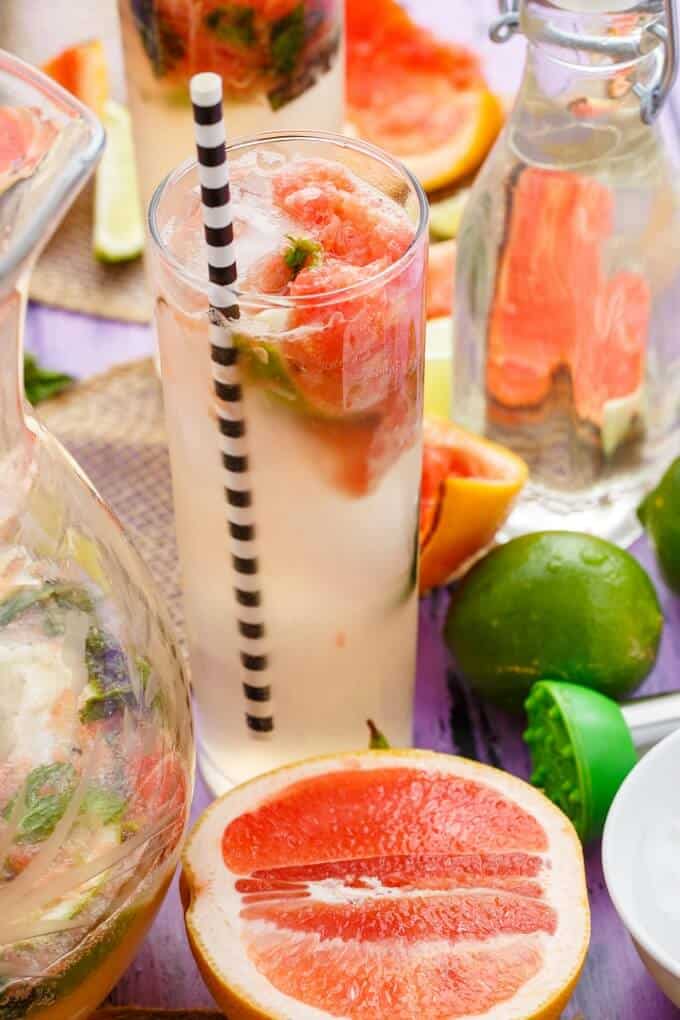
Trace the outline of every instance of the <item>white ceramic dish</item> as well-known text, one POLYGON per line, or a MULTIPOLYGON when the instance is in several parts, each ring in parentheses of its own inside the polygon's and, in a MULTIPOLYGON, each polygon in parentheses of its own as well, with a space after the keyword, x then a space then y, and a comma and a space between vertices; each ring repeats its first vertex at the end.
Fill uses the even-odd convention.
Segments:
POLYGON ((609 893, 621 920, 627 929, 645 966, 662 990, 676 1005, 680 1006, 680 729, 665 739, 644 756, 619 789, 606 821, 602 850, 604 874, 609 893))

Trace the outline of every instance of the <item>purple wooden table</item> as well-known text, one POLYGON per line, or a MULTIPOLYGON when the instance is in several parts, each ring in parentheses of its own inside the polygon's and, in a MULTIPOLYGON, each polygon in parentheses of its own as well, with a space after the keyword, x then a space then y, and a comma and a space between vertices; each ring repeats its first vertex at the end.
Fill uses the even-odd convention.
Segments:
MULTIPOLYGON (((527 777, 528 761, 520 736, 521 724, 473 699, 458 678, 439 635, 448 597, 444 590, 421 604, 415 727, 415 746, 463 754, 527 777)), ((590 847, 586 858, 593 924, 592 941, 583 977, 564 1016, 570 1020, 670 1020, 680 1015, 647 975, 613 909, 603 882, 599 844, 590 847)), ((176 880, 152 929, 133 964, 111 997, 114 1003, 176 1008, 215 1005, 199 976, 185 941, 176 880)), ((115 323, 34 306, 30 308, 26 343, 46 366, 62 369, 82 378, 115 364, 151 353, 149 328, 115 323)), ((462 41, 471 41, 484 53, 492 86, 505 94, 513 91, 521 68, 522 44, 518 39, 503 47, 493 47, 486 40, 486 29, 496 9, 495 0, 409 0, 420 19, 462 41)), ((644 538, 633 549, 652 575, 665 607, 666 627, 659 662, 641 694, 677 688, 680 669, 680 598, 674 599, 660 581, 644 538)), ((208 804, 210 797, 199 776, 193 808, 194 817, 208 804)), ((680 137, 680 104, 676 92, 674 108, 667 113, 667 121, 678 126, 676 137, 680 137)))

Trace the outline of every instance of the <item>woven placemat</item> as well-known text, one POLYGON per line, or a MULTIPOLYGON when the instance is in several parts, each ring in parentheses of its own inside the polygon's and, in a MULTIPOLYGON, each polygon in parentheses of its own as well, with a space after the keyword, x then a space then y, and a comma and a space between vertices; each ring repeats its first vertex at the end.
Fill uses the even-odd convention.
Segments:
POLYGON ((39 417, 76 459, 103 498, 118 516, 153 574, 183 643, 183 617, 175 535, 169 459, 165 436, 160 382, 150 359, 124 364, 74 387, 60 396, 39 405, 39 417))

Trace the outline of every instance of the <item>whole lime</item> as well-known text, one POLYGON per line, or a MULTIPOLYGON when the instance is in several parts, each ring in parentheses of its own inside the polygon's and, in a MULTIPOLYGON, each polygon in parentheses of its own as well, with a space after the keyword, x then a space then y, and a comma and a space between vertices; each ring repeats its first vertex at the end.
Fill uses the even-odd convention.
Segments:
POLYGON ((458 662, 459 668, 475 691, 509 708, 520 708, 533 682, 547 677, 591 687, 617 699, 641 684, 655 662, 664 621, 655 590, 647 573, 631 555, 611 543, 586 534, 554 531, 525 535, 498 547, 472 568, 453 595, 445 627, 445 637, 458 662))
POLYGON ((660 569, 665 581, 674 592, 680 593, 680 456, 669 467, 657 487, 646 496, 638 510, 638 516, 648 534, 655 549, 660 569))

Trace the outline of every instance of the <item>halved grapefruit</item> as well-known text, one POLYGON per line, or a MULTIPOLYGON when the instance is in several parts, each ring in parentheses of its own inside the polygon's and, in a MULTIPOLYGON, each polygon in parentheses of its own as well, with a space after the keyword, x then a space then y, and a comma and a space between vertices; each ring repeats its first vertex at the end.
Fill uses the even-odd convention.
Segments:
POLYGON ((200 969, 213 995, 231 1020, 317 1020, 334 1017, 349 1020, 556 1020, 566 1005, 582 967, 589 939, 589 914, 581 848, 572 824, 556 807, 526 783, 499 770, 448 755, 390 750, 347 754, 301 762, 260 777, 229 792, 206 810, 191 834, 183 856, 183 883, 188 937, 200 969))
POLYGON ((424 424, 424 438, 420 512, 420 591, 424 592, 437 585, 444 584, 488 547, 497 531, 507 517, 528 476, 528 470, 524 461, 505 447, 477 436, 444 419, 426 418, 424 424))
POLYGON ((415 23, 396 0, 381 0, 368 4, 361 0, 347 0, 347 97, 349 130, 401 158, 419 178, 426 189, 432 190, 460 179, 477 169, 489 150, 503 122, 502 106, 497 97, 487 89, 477 56, 464 47, 439 40, 430 32, 415 23))

